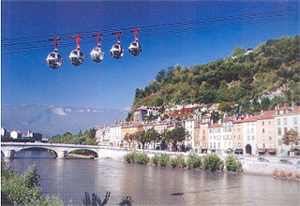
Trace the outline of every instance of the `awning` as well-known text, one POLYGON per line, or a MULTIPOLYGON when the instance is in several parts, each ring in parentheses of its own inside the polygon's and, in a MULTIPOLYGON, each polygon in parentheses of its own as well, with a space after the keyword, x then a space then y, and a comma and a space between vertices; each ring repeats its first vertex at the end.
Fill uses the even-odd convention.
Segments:
POLYGON ((266 149, 258 149, 258 152, 266 152, 266 149))
POLYGON ((243 149, 235 149, 234 152, 243 152, 243 149))
POLYGON ((267 149, 268 152, 276 152, 276 149, 267 149))

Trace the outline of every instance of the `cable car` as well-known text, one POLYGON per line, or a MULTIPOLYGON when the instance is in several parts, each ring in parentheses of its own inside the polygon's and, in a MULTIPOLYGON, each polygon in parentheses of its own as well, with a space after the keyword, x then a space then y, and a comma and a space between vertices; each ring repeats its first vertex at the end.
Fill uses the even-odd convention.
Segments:
POLYGON ((55 49, 54 52, 52 52, 47 56, 46 61, 48 66, 53 69, 58 69, 63 63, 63 59, 61 55, 57 52, 57 41, 62 39, 58 38, 51 38, 53 39, 49 39, 49 41, 54 41, 55 45, 55 49))
POLYGON ((113 45, 111 49, 110 50, 111 56, 115 58, 116 59, 122 58, 123 57, 125 52, 123 47, 120 44, 120 33, 122 32, 115 32, 112 34, 117 34, 118 40, 117 44, 113 45))
POLYGON ((80 50, 80 38, 82 38, 82 36, 73 36, 72 39, 76 39, 77 41, 77 48, 75 50, 71 51, 70 55, 69 56, 70 63, 76 66, 77 66, 81 65, 84 61, 84 55, 80 50))
POLYGON ((103 50, 101 48, 101 43, 100 36, 102 36, 102 34, 96 34, 92 36, 97 36, 98 38, 98 46, 93 49, 92 50, 90 54, 91 58, 94 62, 98 63, 102 62, 105 56, 105 54, 103 50))
POLYGON ((140 29, 133 29, 135 30, 131 30, 130 32, 134 32, 135 34, 135 41, 131 43, 129 47, 128 48, 130 54, 134 56, 138 56, 142 51, 142 47, 138 42, 138 36, 137 31, 140 29))

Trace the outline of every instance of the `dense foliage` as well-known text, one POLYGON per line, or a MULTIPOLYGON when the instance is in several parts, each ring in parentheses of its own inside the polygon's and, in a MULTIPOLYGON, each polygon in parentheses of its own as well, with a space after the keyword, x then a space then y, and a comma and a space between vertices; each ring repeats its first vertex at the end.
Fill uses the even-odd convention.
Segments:
POLYGON ((218 170, 222 170, 224 166, 223 161, 219 158, 217 154, 213 153, 209 154, 206 154, 203 159, 202 164, 202 169, 208 169, 212 171, 218 170))
POLYGON ((77 135, 73 135, 69 132, 64 133, 62 136, 58 134, 50 138, 48 142, 53 143, 57 143, 74 144, 78 144, 93 145, 97 145, 96 138, 95 139, 96 131, 94 128, 90 128, 90 129, 85 131, 83 134, 81 130, 80 130, 77 135))
POLYGON ((300 104, 300 68, 299 64, 300 58, 300 36, 292 37, 285 36, 278 39, 268 41, 259 45, 252 52, 246 53, 244 48, 238 46, 232 53, 233 57, 220 58, 206 64, 196 65, 189 68, 179 65, 165 69, 161 69, 156 76, 155 80, 151 81, 144 89, 136 89, 134 101, 132 107, 134 109, 142 105, 157 106, 162 106, 168 103, 175 103, 179 104, 186 103, 205 103, 236 102, 240 101, 241 104, 250 100, 257 99, 271 91, 284 86, 283 92, 285 96, 277 99, 273 102, 264 102, 265 105, 273 106, 277 103, 286 103, 290 104, 293 101, 300 104))
POLYGON ((231 171, 238 172, 242 171, 242 164, 238 158, 238 157, 235 156, 231 154, 230 154, 225 157, 225 167, 227 171, 231 171))
POLYGON ((19 174, 11 168, 6 166, 5 162, 1 162, 1 203, 4 205, 42 205, 46 206, 55 205, 65 205, 60 198, 55 196, 51 197, 47 196, 43 197, 41 189, 38 182, 40 177, 37 173, 37 169, 35 164, 30 166, 24 175, 19 174))

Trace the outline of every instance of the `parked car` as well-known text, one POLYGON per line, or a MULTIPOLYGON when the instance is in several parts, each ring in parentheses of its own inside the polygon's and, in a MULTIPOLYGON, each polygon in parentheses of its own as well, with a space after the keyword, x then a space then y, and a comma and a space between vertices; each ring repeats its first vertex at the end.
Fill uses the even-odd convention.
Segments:
POLYGON ((288 159, 280 159, 279 163, 280 162, 281 163, 288 164, 292 164, 292 162, 287 160, 288 159))
POLYGON ((259 157, 258 160, 264 162, 269 162, 269 160, 265 158, 261 157, 259 157))

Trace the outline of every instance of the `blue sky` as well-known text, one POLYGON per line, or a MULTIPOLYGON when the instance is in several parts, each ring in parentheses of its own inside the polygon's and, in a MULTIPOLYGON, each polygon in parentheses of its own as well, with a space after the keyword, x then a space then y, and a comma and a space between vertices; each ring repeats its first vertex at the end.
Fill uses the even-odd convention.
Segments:
POLYGON ((287 35, 292 36, 299 35, 299 2, 295 1, 153 1, 53 1, 2 1, 1 10, 1 36, 2 42, 1 53, 1 104, 46 104, 104 109, 121 109, 132 106, 136 88, 144 89, 150 80, 154 79, 159 70, 178 64, 188 67, 213 61, 230 55, 237 45, 246 48, 254 48, 260 43, 287 35), (58 51, 64 59, 63 65, 58 69, 54 70, 47 66, 46 61, 47 55, 54 50, 54 43, 46 40, 55 37, 62 37, 58 44, 58 51), (76 40, 70 38, 75 35, 83 35, 81 42, 81 50, 85 55, 85 60, 83 64, 77 67, 69 63, 68 55, 76 48, 76 40), (92 37, 92 33, 101 33, 104 31, 101 46, 106 55, 104 61, 98 64, 94 63, 90 58, 89 52, 97 45, 97 38, 92 37), (125 54, 123 58, 117 60, 111 57, 109 51, 112 45, 117 42, 116 36, 111 34, 112 30, 121 30, 121 44, 125 50, 125 54), (134 39, 134 34, 129 32, 128 28, 141 28, 139 32, 139 42, 143 48, 143 52, 136 58, 129 54, 127 48, 134 39), (190 22, 204 20, 202 24, 196 24, 171 28, 166 26, 176 22, 190 22), (268 14, 273 16, 268 19, 265 15, 258 16, 263 12, 282 10, 268 14), (247 13, 262 18, 256 19, 247 17, 247 13), (228 21, 214 22, 222 17, 228 21), (154 25, 168 25, 157 29, 154 25), (289 13, 288 9, 298 9, 289 13), (228 20, 231 16, 236 20, 228 20))

